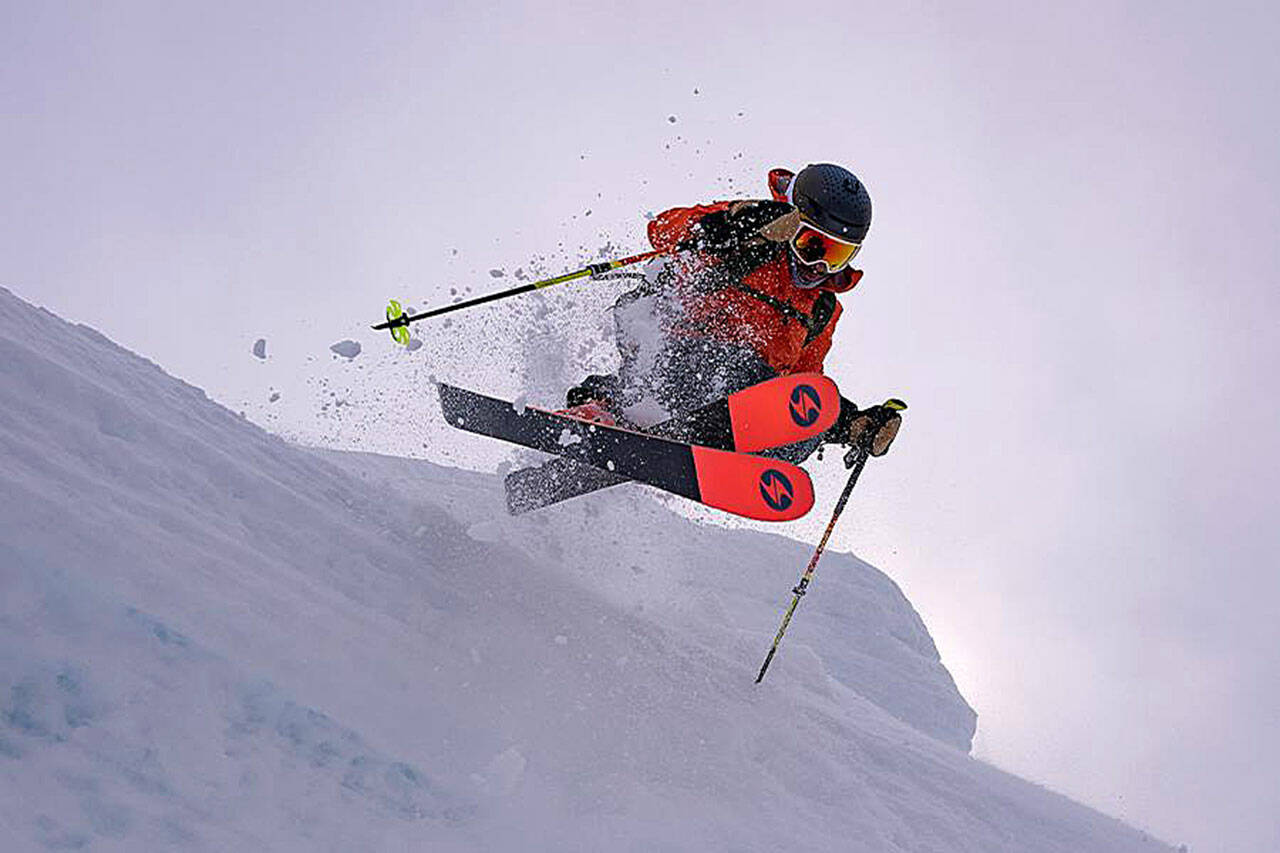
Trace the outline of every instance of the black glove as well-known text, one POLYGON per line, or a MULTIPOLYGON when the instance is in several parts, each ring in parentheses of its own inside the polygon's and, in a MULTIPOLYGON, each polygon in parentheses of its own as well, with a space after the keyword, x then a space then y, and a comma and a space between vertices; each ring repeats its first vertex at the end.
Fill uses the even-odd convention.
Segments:
POLYGON ((799 224, 798 213, 794 207, 786 202, 760 200, 738 202, 726 209, 708 214, 697 221, 686 247, 711 254, 723 256, 770 243, 786 242, 794 233, 799 224))

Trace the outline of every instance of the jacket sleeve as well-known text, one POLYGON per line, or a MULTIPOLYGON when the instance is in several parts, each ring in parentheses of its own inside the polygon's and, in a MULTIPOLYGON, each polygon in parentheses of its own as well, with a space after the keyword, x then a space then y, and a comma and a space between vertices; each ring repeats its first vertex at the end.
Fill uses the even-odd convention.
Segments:
POLYGON ((693 236, 694 225, 707 214, 726 209, 731 202, 717 202, 712 204, 673 208, 663 212, 648 223, 648 238, 654 249, 661 251, 671 251, 693 236))
POLYGON ((842 313, 842 307, 837 303, 836 307, 829 322, 820 334, 806 345, 793 365, 790 372, 796 373, 803 372, 824 372, 823 362, 832 345, 833 334, 838 321, 842 313))

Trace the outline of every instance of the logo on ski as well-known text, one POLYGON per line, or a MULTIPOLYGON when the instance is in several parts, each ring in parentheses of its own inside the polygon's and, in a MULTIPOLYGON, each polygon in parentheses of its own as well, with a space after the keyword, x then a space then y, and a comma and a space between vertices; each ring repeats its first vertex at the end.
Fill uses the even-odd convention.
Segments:
POLYGON ((818 391, 809 384, 799 384, 790 393, 790 414, 793 421, 800 427, 808 427, 814 424, 820 416, 822 411, 822 402, 818 391))
POLYGON ((788 477, 780 471, 775 469, 768 469, 760 476, 759 487, 762 498, 771 509, 780 512, 787 510, 794 502, 794 488, 788 477))

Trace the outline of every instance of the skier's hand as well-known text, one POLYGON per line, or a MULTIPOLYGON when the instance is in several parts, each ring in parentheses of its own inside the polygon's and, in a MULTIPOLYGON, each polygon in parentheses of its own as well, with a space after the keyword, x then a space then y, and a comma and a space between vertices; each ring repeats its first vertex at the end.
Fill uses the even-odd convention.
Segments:
POLYGON ((849 400, 841 397, 841 414, 829 432, 832 441, 854 448, 865 447, 871 456, 879 457, 887 453, 902 424, 900 412, 906 406, 899 401, 893 400, 861 410, 849 400))
POLYGON ((694 227, 693 248, 715 254, 727 254, 771 242, 785 242, 793 236, 799 225, 799 212, 789 203, 769 200, 737 202, 726 209, 709 214, 701 218, 694 227))

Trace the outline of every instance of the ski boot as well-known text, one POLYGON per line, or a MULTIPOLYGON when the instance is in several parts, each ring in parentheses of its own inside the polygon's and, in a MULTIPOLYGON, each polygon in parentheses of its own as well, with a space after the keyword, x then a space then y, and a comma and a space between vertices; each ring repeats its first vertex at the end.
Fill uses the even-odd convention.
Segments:
POLYGON ((614 413, 609 393, 616 384, 616 377, 605 375, 590 375, 580 384, 569 389, 566 395, 566 408, 558 411, 557 413, 608 426, 620 426, 620 417, 614 413))

